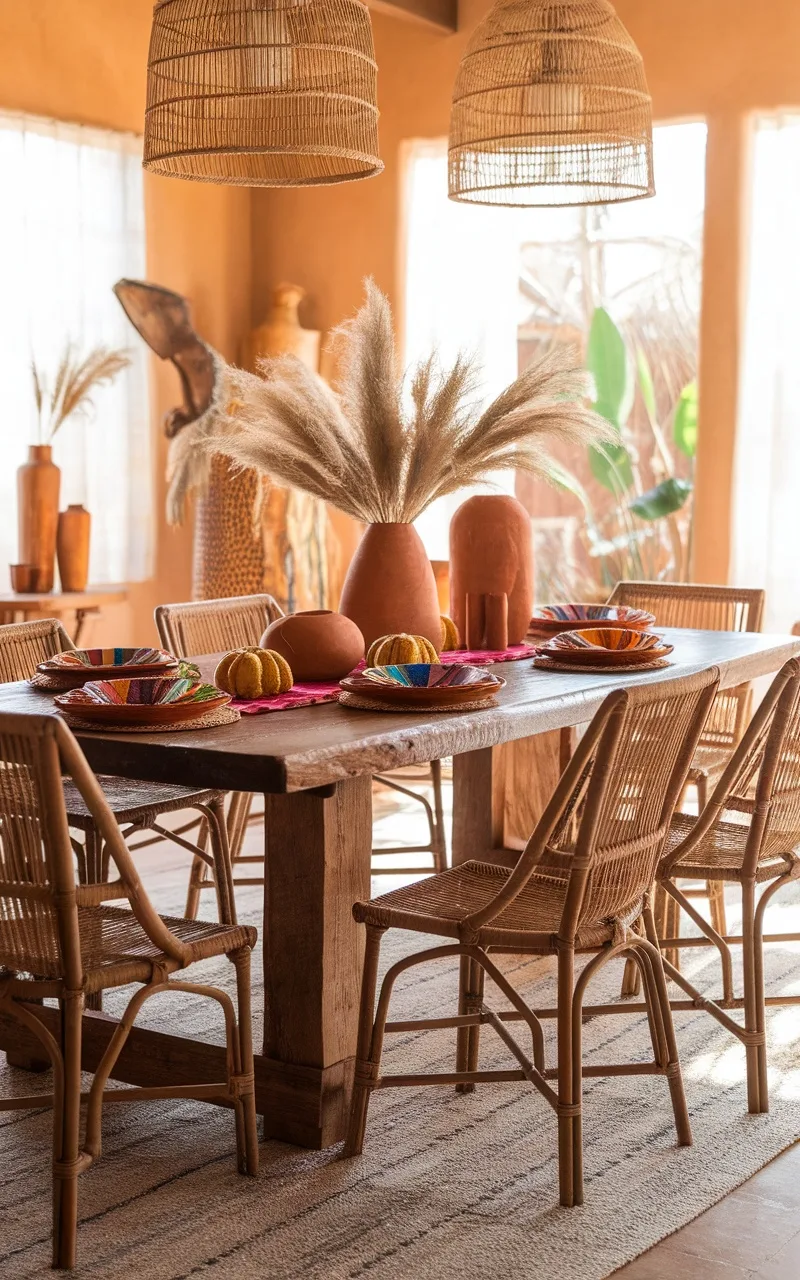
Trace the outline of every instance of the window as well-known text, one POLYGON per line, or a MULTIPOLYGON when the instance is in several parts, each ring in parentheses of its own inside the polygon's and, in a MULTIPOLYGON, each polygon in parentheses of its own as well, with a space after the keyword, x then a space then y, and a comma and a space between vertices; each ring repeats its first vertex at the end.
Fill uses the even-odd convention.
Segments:
POLYGON ((62 470, 61 506, 82 501, 93 517, 90 575, 92 584, 143 579, 151 575, 152 497, 147 359, 111 289, 118 278, 144 276, 144 221, 140 139, 132 136, 0 112, 0 168, 3 174, 3 197, 0 201, 0 376, 3 393, 3 427, 0 433, 0 499, 5 516, 0 527, 0 574, 17 558, 16 469, 25 459, 28 445, 38 441, 30 362, 52 376, 69 341, 82 355, 97 345, 127 348, 133 363, 111 386, 97 389, 94 412, 89 418, 68 420, 54 439, 54 459, 62 470))
POLYGON ((741 585, 766 587, 765 631, 786 632, 800 617, 800 584, 798 580, 798 547, 800 540, 800 365, 797 354, 800 347, 800 257, 797 250, 797 212, 800 199, 800 114, 763 116, 755 121, 747 301, 736 452, 733 517, 733 580, 741 585))
MULTIPOLYGON (((404 335, 406 361, 413 364, 436 346, 446 361, 461 347, 476 352, 483 364, 486 396, 496 395, 542 347, 561 340, 584 347, 595 309, 605 308, 625 341, 629 385, 622 433, 633 462, 634 482, 623 495, 612 495, 594 476, 585 453, 560 459, 576 474, 589 501, 586 508, 573 496, 519 478, 516 489, 534 515, 538 598, 602 592, 620 577, 681 577, 687 559, 691 503, 672 520, 642 521, 626 505, 663 480, 670 465, 680 483, 673 492, 689 492, 693 461, 677 448, 671 434, 681 394, 696 379, 705 185, 706 125, 695 122, 655 127, 656 198, 600 208, 523 209, 470 206, 448 201, 445 140, 409 143, 406 192, 406 283, 404 335), (658 434, 653 430, 637 372, 639 351, 645 356, 653 378, 658 434)), ((448 518, 464 494, 433 507, 420 521, 420 531, 433 558, 445 557, 448 518)))

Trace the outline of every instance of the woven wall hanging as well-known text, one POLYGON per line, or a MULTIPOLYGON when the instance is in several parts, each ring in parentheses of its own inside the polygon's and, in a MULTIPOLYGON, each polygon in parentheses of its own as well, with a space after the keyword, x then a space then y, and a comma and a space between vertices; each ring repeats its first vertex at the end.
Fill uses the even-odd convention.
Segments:
POLYGON ((148 67, 148 85, 143 164, 154 173, 221 184, 256 186, 298 186, 339 182, 372 176, 384 168, 378 153, 376 84, 377 75, 370 15, 362 0, 158 0, 155 6, 148 67))
POLYGON ((499 0, 471 37, 458 72, 453 96, 449 148, 449 195, 459 201, 520 206, 614 203, 653 195, 651 102, 640 53, 608 0, 499 0))

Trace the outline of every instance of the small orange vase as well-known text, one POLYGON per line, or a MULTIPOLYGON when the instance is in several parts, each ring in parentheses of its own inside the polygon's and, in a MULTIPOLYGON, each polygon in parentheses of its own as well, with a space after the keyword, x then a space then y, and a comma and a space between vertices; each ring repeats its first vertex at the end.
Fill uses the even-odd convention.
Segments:
POLYGON ((28 459, 17 471, 19 562, 33 567, 35 580, 31 589, 37 592, 49 592, 53 590, 61 472, 52 460, 52 447, 48 445, 29 446, 28 459))
POLYGON ((84 592, 88 583, 91 522, 91 516, 81 504, 71 504, 66 511, 59 514, 57 532, 57 556, 61 590, 67 592, 84 592))
POLYGON ((441 616, 434 572, 421 539, 413 525, 400 523, 368 525, 354 556, 342 589, 340 611, 354 621, 362 633, 367 647, 382 636, 404 632, 426 637, 438 651, 441 644, 441 616))

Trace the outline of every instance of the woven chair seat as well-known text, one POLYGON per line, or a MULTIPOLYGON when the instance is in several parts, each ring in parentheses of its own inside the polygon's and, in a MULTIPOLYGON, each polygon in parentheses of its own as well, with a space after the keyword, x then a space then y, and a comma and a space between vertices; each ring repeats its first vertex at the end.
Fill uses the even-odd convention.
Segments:
POLYGON ((711 745, 700 745, 695 751, 689 773, 689 779, 694 782, 699 776, 715 783, 719 779, 730 761, 734 749, 732 745, 717 746, 711 745))
MULTIPOLYGON (((119 823, 133 822, 146 825, 162 814, 178 811, 199 804, 209 804, 221 796, 221 791, 202 790, 170 784, 147 782, 99 774, 97 779, 101 786, 106 800, 119 823)), ((64 779, 65 802, 70 826, 84 830, 94 826, 90 812, 78 789, 72 781, 64 779)))
MULTIPOLYGON (((384 928, 395 927, 418 932, 458 938, 460 922, 492 901, 511 874, 511 869, 470 861, 367 902, 355 904, 353 914, 357 921, 384 928)), ((548 954, 557 950, 557 934, 563 913, 567 880, 532 877, 520 894, 479 932, 480 944, 485 946, 524 943, 526 949, 548 954)), ((615 935, 614 921, 600 921, 580 928, 576 938, 576 950, 592 949, 611 941, 615 935)), ((638 918, 643 904, 639 900, 626 913, 622 924, 629 926, 638 918)))
MULTIPOLYGON (((85 992, 90 993, 135 982, 148 982, 157 967, 171 973, 182 966, 164 954, 151 940, 131 911, 114 907, 78 907, 81 955, 86 976, 85 992)), ((244 947, 254 948, 257 938, 257 930, 249 926, 233 926, 163 916, 164 920, 171 932, 191 948, 187 965, 203 959, 229 954, 244 947)), ((31 937, 26 924, 23 942, 19 928, 11 919, 0 922, 0 966, 9 970, 26 971, 38 978, 47 980, 62 977, 57 951, 43 946, 41 954, 36 954, 36 930, 31 937)))
MULTIPOLYGON (((743 878, 742 868, 749 831, 749 823, 718 822, 687 855, 671 868, 670 877, 709 879, 740 882, 743 878)), ((756 874, 757 883, 773 880, 791 870, 798 860, 790 850, 784 853, 767 852, 759 862, 756 874)), ((679 814, 673 819, 665 848, 665 854, 669 854, 689 835, 698 819, 690 815, 679 814)))

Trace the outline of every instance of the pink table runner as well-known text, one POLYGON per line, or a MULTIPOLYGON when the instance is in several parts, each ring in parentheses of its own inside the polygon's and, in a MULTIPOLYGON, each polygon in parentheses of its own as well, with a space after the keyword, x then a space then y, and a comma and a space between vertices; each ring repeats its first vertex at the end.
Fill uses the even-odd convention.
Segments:
MULTIPOLYGON (((249 700, 234 700, 232 705, 244 715, 253 715, 269 713, 338 701, 340 691, 338 681, 297 683, 288 692, 263 699, 249 700)), ((523 644, 500 651, 452 651, 443 653, 440 658, 443 665, 462 663, 482 666, 534 657, 536 651, 533 645, 523 644)), ((355 671, 363 670, 365 664, 361 662, 355 671)))

